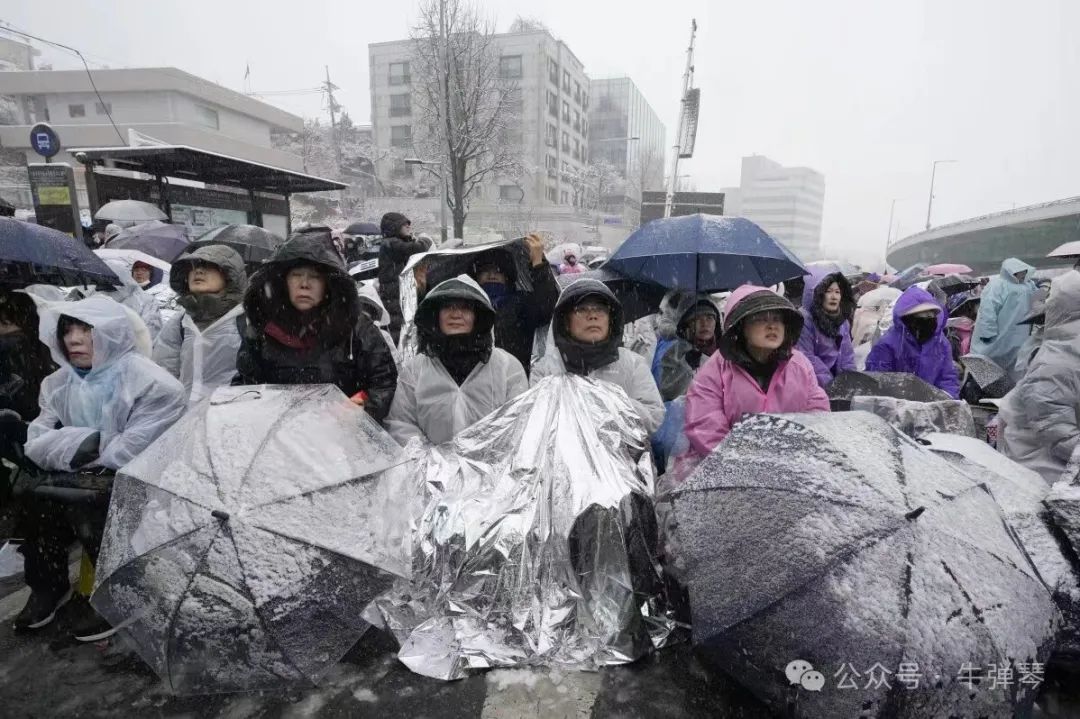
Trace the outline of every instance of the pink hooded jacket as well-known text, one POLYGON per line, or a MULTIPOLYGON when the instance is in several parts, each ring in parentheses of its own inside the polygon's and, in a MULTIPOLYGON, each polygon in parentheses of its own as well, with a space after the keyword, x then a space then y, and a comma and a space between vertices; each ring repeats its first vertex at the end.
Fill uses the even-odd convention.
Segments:
MULTIPOLYGON (((707 456, 726 436, 734 425, 747 413, 785 413, 830 410, 829 399, 819 384, 812 364, 798 349, 792 349, 790 358, 781 362, 772 377, 766 393, 746 370, 717 351, 699 370, 686 396, 685 430, 692 454, 702 457, 707 456)), ((728 334, 740 318, 734 313, 739 304, 751 294, 770 290, 754 286, 743 286, 734 291, 725 304, 724 334, 728 334)), ((793 345, 799 338, 798 330, 792 331, 791 323, 785 323, 788 347, 793 345)), ((793 307, 789 310, 795 324, 801 324, 801 315, 793 307)))

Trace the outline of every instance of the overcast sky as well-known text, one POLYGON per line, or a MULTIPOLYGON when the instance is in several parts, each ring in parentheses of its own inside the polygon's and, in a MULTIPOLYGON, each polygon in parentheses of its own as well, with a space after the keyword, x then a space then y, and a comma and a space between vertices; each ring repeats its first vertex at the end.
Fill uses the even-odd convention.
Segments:
MULTIPOLYGON (((622 0, 488 0, 484 5, 503 32, 519 13, 541 20, 579 56, 591 78, 628 74, 635 81, 673 135, 691 16, 699 22, 696 85, 703 89, 696 156, 682 165, 702 191, 738 184, 740 157, 755 153, 822 171, 826 180, 823 243, 832 255, 864 261, 883 256, 892 198, 901 236, 924 227, 931 161, 955 158, 957 164, 939 166, 934 224, 1080 194, 1080 41, 1080 0, 746 0, 664 0, 650 13, 622 0)), ((226 2, 219 0, 156 0, 147 4, 117 0, 8 3, 0 18, 17 28, 81 49, 93 63, 116 67, 171 65, 241 91, 246 64, 250 64, 253 91, 312 89, 323 80, 325 64, 341 91, 339 99, 358 123, 369 121, 367 43, 405 38, 415 17, 415 3, 333 0, 226 2)), ((274 103, 305 116, 324 112, 320 95, 272 97, 274 103)), ((45 47, 43 58, 60 69, 78 66, 75 59, 45 47)))

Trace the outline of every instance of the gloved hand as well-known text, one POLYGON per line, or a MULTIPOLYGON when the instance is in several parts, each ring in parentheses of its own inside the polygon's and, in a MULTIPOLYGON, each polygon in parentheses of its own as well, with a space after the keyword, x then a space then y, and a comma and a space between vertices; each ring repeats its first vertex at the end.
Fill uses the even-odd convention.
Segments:
POLYGON ((96 460, 99 456, 100 432, 95 432, 90 435, 80 444, 71 460, 71 464, 72 468, 78 468, 86 465, 96 460))

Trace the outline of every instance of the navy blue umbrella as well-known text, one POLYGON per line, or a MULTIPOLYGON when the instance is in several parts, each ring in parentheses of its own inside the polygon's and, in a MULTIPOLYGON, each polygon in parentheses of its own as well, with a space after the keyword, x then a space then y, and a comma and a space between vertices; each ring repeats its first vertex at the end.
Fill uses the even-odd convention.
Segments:
POLYGON ((103 261, 82 243, 68 235, 50 228, 5 217, 0 217, 0 285, 8 289, 25 287, 32 284, 45 284, 61 286, 84 285, 97 285, 116 286, 120 284, 119 278, 103 261))
POLYGON ((696 292, 713 292, 730 290, 745 284, 768 286, 806 274, 806 269, 798 258, 756 224, 744 218, 696 214, 687 216, 654 220, 641 227, 625 240, 604 266, 629 278, 651 282, 667 288, 696 292))
POLYGON ((576 280, 583 278, 589 278, 601 281, 613 292, 622 306, 624 321, 628 323, 659 311, 659 306, 667 289, 656 284, 627 278, 605 267, 581 273, 560 275, 556 279, 561 290, 576 280))
POLYGON ((185 251, 189 244, 185 226, 156 221, 147 222, 125 229, 106 243, 105 247, 111 249, 137 250, 169 263, 185 251))

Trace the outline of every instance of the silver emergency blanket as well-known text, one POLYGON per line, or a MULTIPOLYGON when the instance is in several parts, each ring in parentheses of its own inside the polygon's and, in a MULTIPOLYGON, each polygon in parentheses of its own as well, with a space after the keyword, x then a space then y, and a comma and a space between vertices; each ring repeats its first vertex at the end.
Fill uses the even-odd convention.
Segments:
POLYGON ((928 402, 923 402, 880 396, 856 396, 851 399, 850 409, 868 411, 881 417, 898 430, 914 438, 920 437, 925 434, 939 432, 963 435, 969 437, 975 437, 975 425, 970 407, 964 402, 956 400, 943 400, 928 402))
POLYGON ((402 644, 398 658, 416 673, 446 680, 462 678, 472 669, 545 665, 585 669, 634 661, 665 640, 671 623, 657 614, 661 582, 655 551, 654 477, 646 435, 637 413, 621 387, 566 374, 549 378, 441 446, 421 450, 413 443, 407 448, 418 451, 416 470, 423 484, 413 549, 412 584, 402 583, 375 603, 381 618, 402 644))

